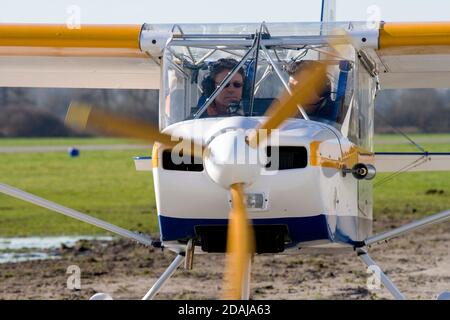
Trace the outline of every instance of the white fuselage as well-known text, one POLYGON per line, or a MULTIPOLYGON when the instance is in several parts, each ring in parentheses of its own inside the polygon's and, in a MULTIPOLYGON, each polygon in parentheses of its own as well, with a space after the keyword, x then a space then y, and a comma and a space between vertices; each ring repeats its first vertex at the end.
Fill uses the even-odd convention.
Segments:
MULTIPOLYGON (((354 145, 340 134, 338 130, 326 124, 298 119, 291 119, 282 126, 275 138, 266 142, 272 146, 306 147, 307 163, 306 167, 274 171, 261 166, 260 173, 245 189, 245 194, 263 194, 265 203, 262 208, 248 209, 248 215, 255 225, 283 224, 287 226, 290 240, 286 247, 297 247, 301 245, 331 243, 353 244, 366 238, 371 232, 372 213, 358 210, 358 181, 350 175, 343 176, 340 169, 330 166, 328 162, 339 161, 354 145), (322 157, 321 161, 317 161, 317 157, 322 157)), ((153 170, 158 215, 160 220, 161 236, 165 246, 177 246, 179 241, 195 237, 196 226, 203 225, 226 224, 230 211, 230 194, 228 189, 212 180, 207 171, 187 171, 165 170, 161 163, 161 155, 163 148, 158 148, 158 164, 153 170)), ((165 132, 189 138, 206 145, 225 132, 231 130, 245 130, 255 128, 264 118, 231 117, 233 118, 214 118, 190 120, 174 124, 166 128, 165 132)))

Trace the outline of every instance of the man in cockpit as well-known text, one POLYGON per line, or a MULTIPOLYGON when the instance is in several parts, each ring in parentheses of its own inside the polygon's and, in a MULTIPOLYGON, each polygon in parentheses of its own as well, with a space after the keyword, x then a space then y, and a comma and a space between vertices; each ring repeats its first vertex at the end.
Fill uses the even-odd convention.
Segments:
MULTIPOLYGON (((328 77, 325 85, 320 85, 312 94, 311 100, 301 106, 312 120, 326 120, 336 122, 335 105, 331 97, 331 83, 328 77)), ((322 64, 321 62, 312 60, 302 60, 300 61, 295 61, 291 62, 286 66, 286 70, 289 75, 289 86, 293 88, 307 78, 312 70, 322 64)))
MULTIPOLYGON (((240 68, 236 74, 232 78, 223 88, 201 117, 229 116, 236 115, 243 115, 241 103, 245 78, 245 73, 243 68, 240 68)), ((201 83, 203 94, 206 97, 210 97, 213 92, 226 77, 231 70, 238 64, 238 61, 232 58, 223 58, 218 60, 209 66, 209 73, 201 83)))

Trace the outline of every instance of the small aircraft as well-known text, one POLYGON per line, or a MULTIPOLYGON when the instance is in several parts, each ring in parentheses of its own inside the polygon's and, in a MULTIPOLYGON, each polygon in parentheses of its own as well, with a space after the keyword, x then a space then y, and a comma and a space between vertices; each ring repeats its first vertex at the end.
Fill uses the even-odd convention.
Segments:
MULTIPOLYGON (((450 218, 450 209, 380 234, 372 235, 372 180, 377 172, 450 170, 450 153, 373 153, 374 101, 378 90, 396 88, 450 88, 450 22, 398 23, 382 22, 373 27, 361 22, 335 22, 335 1, 323 1, 322 21, 315 23, 271 23, 103 25, 83 25, 75 29, 62 25, 0 24, 0 86, 13 87, 126 88, 160 90, 159 128, 95 108, 74 103, 68 111, 67 120, 69 124, 106 133, 155 141, 151 157, 136 157, 136 169, 153 172, 161 239, 154 239, 124 229, 4 184, 0 184, 1 192, 83 221, 146 245, 166 248, 176 253, 176 258, 143 299, 152 299, 184 260, 187 269, 193 268, 194 253, 227 253, 224 297, 230 299, 246 299, 250 297, 251 262, 254 253, 298 253, 299 248, 312 246, 351 247, 367 266, 377 266, 366 251, 369 246, 450 218), (241 91, 240 97, 228 104, 225 115, 211 115, 209 111, 220 95, 230 89, 241 91), (308 112, 309 100, 327 91, 327 115, 308 112), (235 61, 218 82, 209 74, 215 63, 224 59, 235 61), (300 76, 298 72, 289 77, 286 66, 306 63, 315 65, 300 76), (245 81, 236 84, 235 77, 245 81)), ((406 298, 382 271, 379 279, 396 299, 406 298)), ((104 293, 92 299, 109 298, 104 293)))

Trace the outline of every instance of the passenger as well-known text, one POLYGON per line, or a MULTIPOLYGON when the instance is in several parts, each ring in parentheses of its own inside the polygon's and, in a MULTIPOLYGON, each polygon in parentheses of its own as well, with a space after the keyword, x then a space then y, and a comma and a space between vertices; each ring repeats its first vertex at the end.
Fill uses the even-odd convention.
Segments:
MULTIPOLYGON (((229 116, 234 115, 243 115, 241 103, 245 78, 244 68, 240 68, 236 74, 232 78, 223 88, 201 117, 229 116)), ((201 84, 204 96, 209 98, 214 91, 227 76, 228 74, 238 63, 235 59, 229 58, 222 58, 213 63, 209 68, 209 73, 202 82, 201 84)))
MULTIPOLYGON (((326 85, 318 89, 313 92, 311 100, 301 105, 309 117, 313 120, 325 119, 334 122, 336 121, 336 116, 334 111, 335 105, 331 97, 331 81, 327 78, 326 85)), ((303 60, 301 61, 293 61, 286 66, 286 70, 289 75, 289 86, 292 88, 306 79, 311 71, 318 66, 322 66, 321 62, 309 60, 303 60)))

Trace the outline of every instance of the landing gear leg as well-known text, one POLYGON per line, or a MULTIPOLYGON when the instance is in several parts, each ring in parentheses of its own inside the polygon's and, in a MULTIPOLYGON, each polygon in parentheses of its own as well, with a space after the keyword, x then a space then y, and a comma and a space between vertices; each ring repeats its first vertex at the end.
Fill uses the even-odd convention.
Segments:
POLYGON ((251 269, 253 260, 253 256, 249 261, 247 265, 247 269, 245 274, 244 276, 242 290, 241 295, 241 299, 244 300, 250 300, 250 291, 251 273, 251 269))
POLYGON ((394 297, 395 299, 399 300, 403 300, 407 299, 405 297, 394 284, 379 267, 371 258, 367 253, 365 250, 359 248, 357 251, 358 256, 362 259, 365 264, 374 271, 376 276, 379 276, 379 279, 387 289, 394 297))
POLYGON ((193 263, 195 247, 193 240, 194 239, 190 239, 187 244, 186 249, 185 268, 187 270, 192 270, 193 268, 193 263))
POLYGON ((170 265, 152 287, 142 299, 143 300, 150 300, 154 298, 154 297, 165 283, 173 274, 176 270, 182 263, 185 257, 185 253, 183 252, 184 253, 179 253, 170 265))

